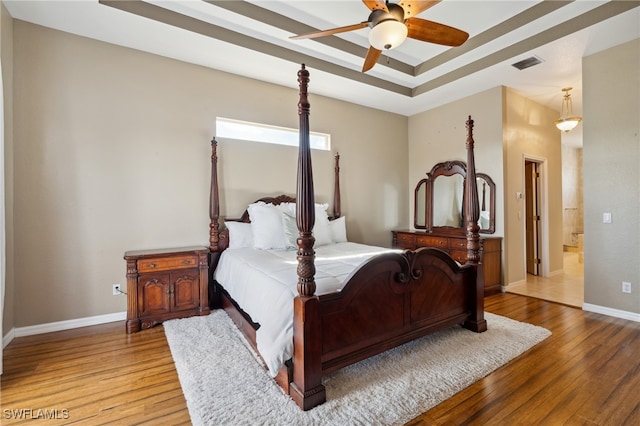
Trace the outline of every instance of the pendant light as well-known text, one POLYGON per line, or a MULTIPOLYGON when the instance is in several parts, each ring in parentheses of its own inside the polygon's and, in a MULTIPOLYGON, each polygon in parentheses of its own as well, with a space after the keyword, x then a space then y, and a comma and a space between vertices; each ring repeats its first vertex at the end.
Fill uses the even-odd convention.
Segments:
POLYGON ((572 87, 568 87, 561 90, 564 92, 561 109, 561 115, 559 119, 554 122, 554 123, 558 129, 564 132, 568 132, 574 129, 583 118, 573 115, 572 106, 572 100, 569 91, 572 90, 572 87))

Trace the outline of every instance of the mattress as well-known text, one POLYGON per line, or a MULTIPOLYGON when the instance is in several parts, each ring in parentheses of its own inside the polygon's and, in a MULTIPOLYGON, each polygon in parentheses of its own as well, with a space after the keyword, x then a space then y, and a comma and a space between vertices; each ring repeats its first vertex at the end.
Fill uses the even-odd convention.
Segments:
MULTIPOLYGON (((252 319, 261 325, 256 333, 256 341, 259 352, 266 364, 271 375, 275 376, 286 360, 291 359, 293 352, 293 300, 297 293, 297 250, 259 250, 251 248, 226 249, 221 255, 214 278, 252 319)), ((315 247, 316 287, 316 295, 340 291, 349 275, 363 262, 375 255, 395 250, 349 242, 344 242, 315 247)))

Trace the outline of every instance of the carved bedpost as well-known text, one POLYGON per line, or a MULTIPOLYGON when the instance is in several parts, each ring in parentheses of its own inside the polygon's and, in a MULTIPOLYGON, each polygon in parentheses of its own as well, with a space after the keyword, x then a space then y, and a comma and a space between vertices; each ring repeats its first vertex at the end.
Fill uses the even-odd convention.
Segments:
POLYGON ((480 216, 476 177, 474 153, 473 127, 474 123, 470 115, 466 123, 467 131, 466 150, 467 148, 467 173, 465 181, 465 191, 464 189, 465 198, 464 203, 465 211, 463 212, 466 224, 467 246, 467 263, 478 265, 480 259, 479 252, 480 248, 479 237, 479 228, 478 221, 480 216))
POLYGON ((218 224, 219 216, 219 199, 217 173, 217 142, 215 136, 211 141, 211 170, 210 193, 210 207, 209 211, 210 219, 210 237, 209 241, 210 243, 209 250, 216 253, 219 249, 218 245, 219 239, 219 222, 218 224))
POLYGON ((334 182, 334 188, 333 211, 333 219, 338 219, 341 215, 341 207, 340 200, 341 202, 340 191, 340 181, 339 183, 340 165, 339 167, 340 156, 338 152, 336 152, 335 157, 334 182))
POLYGON ((487 327, 484 317, 484 293, 483 266, 480 262, 480 247, 479 228, 478 221, 480 216, 475 164, 473 130, 474 121, 469 117, 466 123, 467 131, 466 150, 467 148, 467 169, 464 192, 464 216, 466 225, 467 247, 467 264, 471 264, 475 266, 476 270, 476 286, 473 292, 473 298, 471 307, 473 311, 471 319, 465 322, 465 327, 477 332, 485 331, 487 327))
POLYGON ((217 308, 221 306, 221 302, 219 290, 215 284, 213 277, 213 273, 217 264, 220 253, 219 236, 219 200, 218 187, 217 164, 217 142, 215 136, 211 141, 211 169, 210 192, 210 205, 209 212, 210 220, 208 264, 208 296, 210 308, 217 308))
POLYGON ((297 180, 296 217, 299 234, 297 241, 298 277, 297 288, 299 295, 294 298, 294 311, 293 334, 294 338, 293 377, 290 393, 293 400, 304 410, 308 410, 326 401, 325 387, 322 385, 321 336, 319 308, 319 301, 315 294, 316 286, 314 278, 315 270, 313 245, 315 240, 312 231, 315 220, 315 205, 309 136, 309 116, 310 106, 307 95, 307 88, 309 80, 309 73, 303 64, 297 75, 300 88, 298 110, 300 123, 299 128, 300 133, 297 180))

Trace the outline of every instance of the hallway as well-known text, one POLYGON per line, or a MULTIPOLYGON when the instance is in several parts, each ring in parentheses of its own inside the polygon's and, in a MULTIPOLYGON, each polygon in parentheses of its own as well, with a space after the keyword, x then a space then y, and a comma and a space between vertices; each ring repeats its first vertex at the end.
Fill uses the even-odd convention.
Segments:
POLYGON ((522 283, 509 285, 506 289, 506 293, 511 293, 529 296, 570 306, 582 308, 584 300, 584 265, 578 262, 578 252, 564 252, 564 267, 563 272, 550 277, 543 277, 527 274, 526 283, 522 283))

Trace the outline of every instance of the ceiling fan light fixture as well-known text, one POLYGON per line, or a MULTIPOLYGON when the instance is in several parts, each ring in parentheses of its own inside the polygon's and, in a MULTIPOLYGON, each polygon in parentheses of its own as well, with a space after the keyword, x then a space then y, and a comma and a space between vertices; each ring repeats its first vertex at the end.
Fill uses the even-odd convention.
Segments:
POLYGON ((401 45, 407 37, 408 29, 404 23, 399 21, 390 19, 379 23, 372 28, 369 34, 369 43, 375 48, 379 50, 391 50, 401 45))
POLYGON ((554 123, 558 129, 564 132, 568 132, 572 130, 579 124, 582 119, 581 117, 575 116, 573 115, 572 106, 572 101, 571 96, 569 92, 573 87, 568 87, 561 90, 564 92, 561 109, 561 115, 559 119, 554 121, 554 123))

